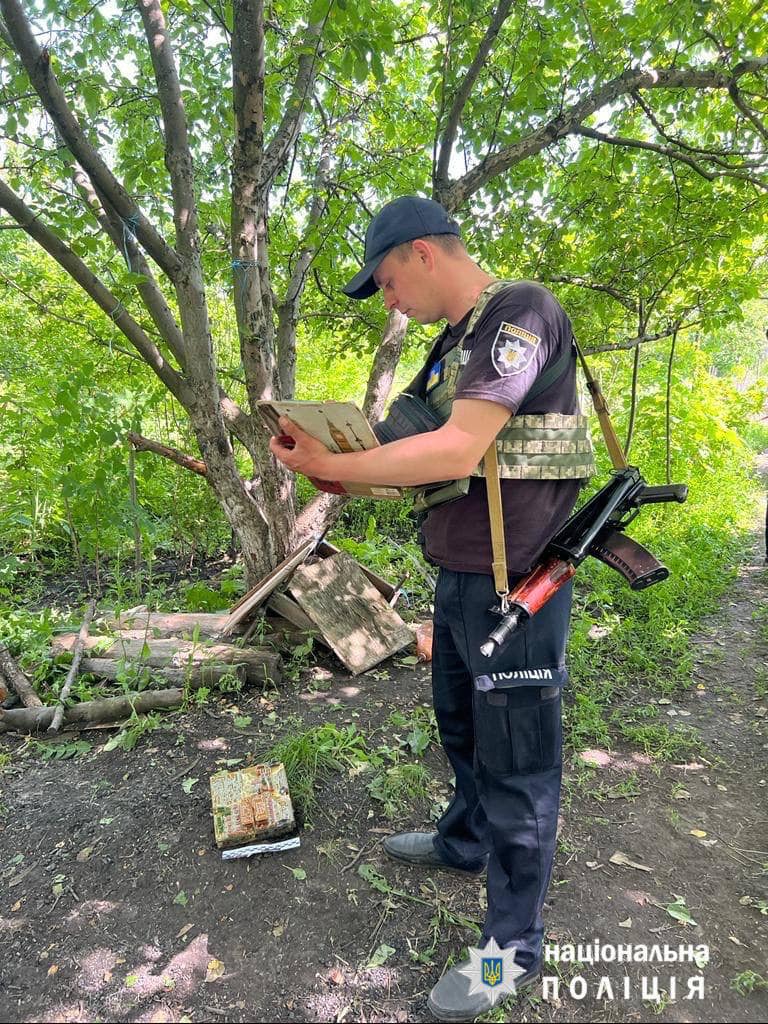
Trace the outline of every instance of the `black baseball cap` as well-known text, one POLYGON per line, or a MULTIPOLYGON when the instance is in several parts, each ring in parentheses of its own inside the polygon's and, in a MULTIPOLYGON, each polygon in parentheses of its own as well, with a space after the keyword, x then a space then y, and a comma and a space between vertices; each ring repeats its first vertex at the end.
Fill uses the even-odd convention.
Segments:
POLYGON ((459 227, 439 202, 418 196, 403 196, 387 204, 373 217, 366 232, 364 266, 343 289, 344 294, 356 299, 364 299, 374 294, 378 290, 373 278, 374 272, 390 250, 403 243, 427 236, 444 234, 459 235, 459 227))

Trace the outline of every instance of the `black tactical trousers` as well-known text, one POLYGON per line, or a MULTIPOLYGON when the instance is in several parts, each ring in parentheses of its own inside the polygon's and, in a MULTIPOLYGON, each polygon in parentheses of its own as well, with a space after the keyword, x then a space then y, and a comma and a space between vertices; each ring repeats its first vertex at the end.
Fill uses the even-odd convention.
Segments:
POLYGON ((443 745, 456 776, 454 798, 438 824, 437 851, 453 865, 473 868, 488 855, 487 912, 480 946, 492 936, 501 948, 513 945, 520 951, 516 961, 526 968, 540 956, 543 936, 542 908, 550 878, 555 849, 562 765, 561 688, 566 679, 564 660, 571 601, 571 584, 561 589, 503 650, 487 660, 478 649, 498 620, 489 610, 496 602, 492 576, 455 572, 441 568, 436 589, 432 670, 434 707, 443 745), (499 681, 490 691, 475 688, 475 676, 513 673, 517 678, 499 681), (527 685, 526 674, 541 683, 527 685))

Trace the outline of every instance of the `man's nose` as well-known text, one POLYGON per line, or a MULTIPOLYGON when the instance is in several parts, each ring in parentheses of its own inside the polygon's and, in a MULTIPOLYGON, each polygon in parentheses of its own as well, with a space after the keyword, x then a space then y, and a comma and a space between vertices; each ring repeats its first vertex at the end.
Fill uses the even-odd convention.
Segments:
POLYGON ((386 291, 383 296, 385 307, 387 311, 391 311, 397 304, 396 299, 392 291, 386 291))

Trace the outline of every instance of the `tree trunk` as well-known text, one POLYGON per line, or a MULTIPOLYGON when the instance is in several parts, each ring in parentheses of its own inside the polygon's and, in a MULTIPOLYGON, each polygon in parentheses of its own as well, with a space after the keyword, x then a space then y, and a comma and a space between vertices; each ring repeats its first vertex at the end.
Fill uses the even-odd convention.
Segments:
MULTIPOLYGON (((385 403, 390 391, 401 352, 408 324, 408 318, 396 310, 392 310, 389 315, 383 336, 373 361, 363 405, 363 410, 371 423, 375 423, 382 418, 385 403)), ((349 497, 319 492, 305 507, 296 519, 294 543, 298 543, 310 534, 323 532, 336 520, 349 497)))

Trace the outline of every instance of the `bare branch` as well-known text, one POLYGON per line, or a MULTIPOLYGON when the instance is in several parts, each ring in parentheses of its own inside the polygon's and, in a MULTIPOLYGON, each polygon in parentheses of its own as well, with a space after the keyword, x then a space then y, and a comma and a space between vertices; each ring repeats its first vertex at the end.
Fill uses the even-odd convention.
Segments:
POLYGON ((38 46, 18 0, 0 0, 0 6, 15 51, 19 56, 41 101, 71 152, 103 195, 107 198, 122 219, 135 224, 135 233, 142 245, 168 276, 174 281, 179 269, 179 258, 141 211, 138 206, 86 138, 82 127, 70 107, 51 69, 49 55, 38 46))
POLYGON ((286 103, 282 120, 264 153, 262 186, 268 190, 285 165, 287 157, 298 137, 306 109, 307 98, 311 95, 317 73, 317 66, 321 39, 325 21, 318 23, 309 23, 299 48, 298 68, 291 94, 286 103))
POLYGON ((691 157, 668 146, 637 139, 633 139, 621 136, 612 136, 585 126, 574 127, 572 134, 578 135, 621 148, 631 148, 659 153, 674 161, 683 163, 690 167, 698 174, 709 181, 722 177, 731 177, 747 181, 764 190, 768 190, 768 183, 761 181, 758 177, 739 170, 709 170, 691 157))
POLYGON ((149 451, 162 456, 190 471, 204 477, 208 474, 207 466, 203 461, 181 452, 175 449, 145 437, 131 430, 126 437, 137 451, 149 451))
POLYGON ((494 42, 504 22, 509 15, 513 0, 501 0, 496 9, 476 52, 475 56, 453 100, 439 146, 440 151, 433 177, 433 187, 435 195, 438 199, 449 182, 448 174, 450 160, 462 114, 477 79, 486 62, 494 42))
POLYGON ((183 264, 175 280, 185 344, 185 372, 194 383, 199 396, 209 402, 211 411, 218 415, 218 386, 216 381, 215 360, 207 308, 204 279, 201 266, 193 167, 181 90, 172 50, 159 0, 138 0, 151 54, 163 116, 165 141, 165 161, 171 177, 177 248, 183 264))
POLYGON ((768 139, 768 128, 755 112, 747 104, 744 100, 743 95, 734 81, 729 86, 729 94, 734 103, 763 138, 768 139))
POLYGON ((192 394, 185 380, 168 364, 160 351, 114 295, 52 230, 46 227, 12 190, 0 179, 0 206, 6 210, 42 248, 47 251, 113 321, 175 397, 187 408, 192 404, 192 394))
POLYGON ((236 120, 232 165, 231 238, 235 300, 241 351, 251 409, 260 398, 272 397, 275 375, 274 328, 272 322, 272 303, 267 252, 266 199, 260 184, 263 176, 264 96, 265 59, 264 52, 264 0, 237 0, 233 5, 234 29, 232 43, 233 80, 233 102, 236 120))
POLYGON ((588 289, 605 293, 612 297, 628 310, 632 312, 636 312, 636 304, 632 299, 622 293, 616 288, 610 285, 598 283, 577 275, 570 275, 562 274, 560 275, 548 275, 543 279, 549 282, 571 284, 588 289))
POLYGON ((225 34, 226 38, 231 40, 231 31, 222 12, 214 7, 214 5, 208 0, 202 0, 205 6, 210 12, 216 22, 225 34))
MULTIPOLYGON (((283 302, 278 305, 277 355, 281 394, 285 398, 293 397, 295 388, 296 344, 295 332, 299 317, 299 306, 309 270, 319 247, 317 242, 309 244, 305 242, 300 251, 290 277, 283 302)), ((331 164, 329 146, 327 140, 317 165, 313 187, 313 196, 307 226, 307 237, 315 230, 326 208, 328 178, 331 164)))
POLYGON ((160 335, 164 339, 183 371, 185 366, 184 338, 169 307, 133 234, 130 226, 121 220, 104 198, 100 198, 84 171, 76 165, 73 177, 76 186, 104 232, 112 241, 116 248, 125 258, 130 272, 141 275, 145 280, 137 285, 137 289, 160 335))
POLYGON ((442 202, 451 211, 457 210, 467 198, 496 176, 574 132, 593 113, 623 96, 641 89, 715 89, 726 90, 744 74, 761 71, 768 65, 768 56, 740 62, 730 74, 718 66, 700 68, 630 69, 606 83, 591 90, 588 94, 519 141, 492 154, 450 185, 443 194, 442 202))
POLYGON ((223 389, 219 389, 219 407, 227 428, 245 447, 253 455, 257 445, 252 419, 238 404, 225 393, 223 389))
POLYGON ((668 361, 667 370, 666 389, 665 412, 665 460, 666 482, 668 485, 671 481, 671 402, 672 374, 675 351, 677 339, 677 330, 672 332, 672 339, 668 361))
MULTIPOLYGON (((686 152, 706 157, 712 162, 727 169, 733 169, 733 165, 726 160, 729 158, 740 157, 745 158, 752 154, 748 151, 740 151, 733 148, 725 149, 711 149, 694 146, 677 136, 670 133, 662 124, 650 105, 640 93, 635 91, 633 97, 644 112, 660 136, 673 145, 686 152)), ((742 158, 742 167, 761 166, 760 162, 753 162, 742 158)))
MULTIPOLYGON (((638 344, 634 349, 632 374, 630 392, 630 405, 626 439, 623 448, 626 457, 629 456, 636 421, 640 354, 640 345, 638 344)), ((645 335, 646 318, 642 296, 638 303, 638 338, 645 335)))
POLYGON ((701 319, 684 323, 680 317, 664 330, 653 334, 646 334, 615 343, 584 348, 584 355, 590 355, 604 352, 633 350, 640 345, 654 342, 668 337, 677 332, 690 329, 703 323, 701 319))
POLYGON ((194 191, 192 157, 189 147, 186 121, 180 85, 163 13, 158 0, 139 0, 139 5, 151 56, 163 118, 165 145, 165 161, 171 179, 177 247, 180 255, 188 260, 195 261, 199 243, 197 237, 197 215, 194 191))
POLYGON ((363 410, 367 418, 374 422, 382 418, 385 402, 390 392, 397 366, 401 355, 403 343, 408 327, 408 318, 393 308, 389 313, 381 342, 375 356, 370 372, 363 404, 363 410))

